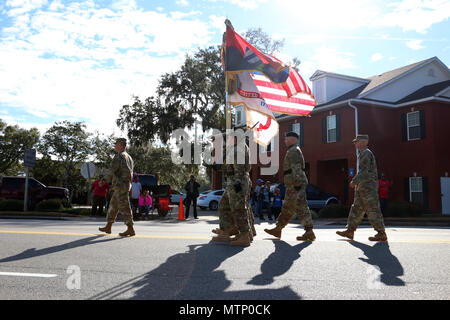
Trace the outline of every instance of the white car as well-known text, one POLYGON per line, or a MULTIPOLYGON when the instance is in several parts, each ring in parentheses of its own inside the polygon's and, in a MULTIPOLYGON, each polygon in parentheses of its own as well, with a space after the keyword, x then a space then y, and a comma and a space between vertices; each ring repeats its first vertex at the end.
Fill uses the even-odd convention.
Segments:
POLYGON ((200 194, 197 200, 197 206, 204 210, 205 209, 209 208, 211 210, 217 210, 219 202, 225 190, 221 189, 222 190, 212 190, 206 191, 200 194))
POLYGON ((179 204, 180 202, 180 198, 184 200, 183 201, 185 200, 187 195, 181 192, 176 190, 172 190, 171 199, 170 197, 170 202, 173 204, 179 204))

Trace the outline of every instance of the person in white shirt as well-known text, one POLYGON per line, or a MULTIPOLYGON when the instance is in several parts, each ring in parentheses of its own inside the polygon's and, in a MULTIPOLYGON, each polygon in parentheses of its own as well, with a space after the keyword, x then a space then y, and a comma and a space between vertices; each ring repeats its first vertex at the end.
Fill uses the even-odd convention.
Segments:
POLYGON ((134 176, 130 192, 130 197, 133 215, 133 219, 136 220, 140 220, 138 216, 139 212, 138 207, 139 209, 139 198, 142 190, 142 186, 137 175, 134 175, 134 176))

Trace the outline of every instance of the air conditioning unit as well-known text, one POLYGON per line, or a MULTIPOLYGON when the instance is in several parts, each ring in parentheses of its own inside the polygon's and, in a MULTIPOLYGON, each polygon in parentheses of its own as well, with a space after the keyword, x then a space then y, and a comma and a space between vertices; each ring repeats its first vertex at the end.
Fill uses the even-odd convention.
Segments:
POLYGON ((245 110, 244 106, 240 105, 235 107, 235 120, 234 127, 236 128, 241 127, 245 127, 246 125, 245 110))

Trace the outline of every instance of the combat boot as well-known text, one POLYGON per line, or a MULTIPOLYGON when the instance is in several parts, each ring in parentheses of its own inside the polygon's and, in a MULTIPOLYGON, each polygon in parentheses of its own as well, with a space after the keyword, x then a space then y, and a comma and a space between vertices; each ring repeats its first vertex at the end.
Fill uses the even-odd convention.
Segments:
POLYGON ((387 241, 387 236, 385 232, 386 231, 378 231, 378 233, 373 237, 371 237, 367 238, 371 241, 387 241))
POLYGON ((111 234, 111 228, 113 223, 111 222, 107 222, 106 226, 105 227, 101 227, 100 226, 99 231, 104 232, 108 234, 111 234))
POLYGON ((123 233, 119 233, 119 236, 124 237, 130 236, 134 236, 135 234, 135 232, 133 226, 131 225, 132 226, 127 226, 127 230, 124 232, 123 233))
POLYGON ((347 230, 343 231, 336 231, 337 234, 343 237, 349 238, 349 239, 353 240, 354 234, 354 230, 353 230, 349 228, 347 230))
POLYGON ((316 237, 312 229, 313 228, 308 228, 304 230, 306 231, 302 236, 298 236, 296 239, 300 241, 313 241, 317 238, 316 237))
POLYGON ((216 237, 212 237, 212 240, 218 242, 227 242, 231 240, 229 233, 225 231, 221 230, 220 231, 216 237))
POLYGON ((233 246, 249 246, 251 243, 249 232, 243 232, 236 236, 236 238, 232 240, 230 244, 233 246))
POLYGON ((280 226, 276 226, 275 228, 271 229, 264 229, 265 232, 277 238, 281 238, 281 232, 283 228, 280 226))
POLYGON ((255 236, 257 235, 256 230, 254 226, 251 227, 252 235, 255 236))

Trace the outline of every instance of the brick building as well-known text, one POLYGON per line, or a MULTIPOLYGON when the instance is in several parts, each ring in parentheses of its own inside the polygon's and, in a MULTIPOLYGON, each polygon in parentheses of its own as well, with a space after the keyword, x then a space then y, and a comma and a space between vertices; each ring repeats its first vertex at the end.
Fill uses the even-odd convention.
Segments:
MULTIPOLYGON (((253 183, 258 178, 275 182, 283 180, 282 160, 286 150, 282 138, 285 132, 291 130, 297 131, 301 137, 299 143, 305 157, 307 174, 310 182, 327 192, 336 194, 343 203, 351 204, 353 200, 353 190, 348 188, 348 183, 356 173, 357 157, 352 141, 357 133, 370 135, 369 147, 375 155, 379 172, 384 172, 389 180, 393 180, 390 198, 394 201, 417 201, 434 212, 450 214, 450 147, 450 69, 436 57, 428 59, 368 78, 361 78, 317 70, 311 77, 313 92, 318 103, 308 118, 288 115, 278 115, 277 119, 280 125, 279 142, 277 137, 266 152, 270 155, 270 148, 279 148, 280 168, 276 174, 269 176, 260 176, 261 165, 253 165, 251 174, 253 183)), ((213 187, 220 187, 219 181, 216 177, 213 181, 213 187)))

